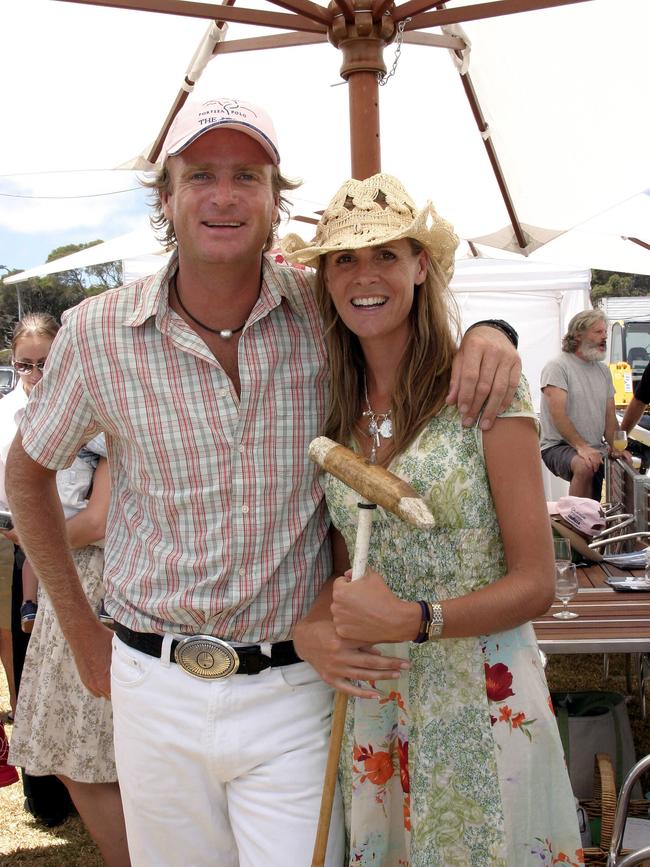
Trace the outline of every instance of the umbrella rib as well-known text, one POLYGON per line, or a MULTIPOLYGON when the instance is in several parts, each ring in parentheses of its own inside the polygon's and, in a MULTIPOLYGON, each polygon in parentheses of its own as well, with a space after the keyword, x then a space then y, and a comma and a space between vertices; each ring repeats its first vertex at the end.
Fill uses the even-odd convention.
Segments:
POLYGON ((645 249, 650 250, 650 244, 645 242, 638 238, 630 236, 623 236, 623 239, 631 242, 645 249))
POLYGON ((461 82, 480 133, 498 186, 512 226, 518 246, 523 250, 527 247, 528 242, 519 219, 495 148, 489 133, 489 128, 481 109, 470 75, 466 73, 460 73, 461 82))
POLYGON ((309 19, 323 24, 327 26, 331 23, 331 15, 328 9, 310 0, 269 0, 273 4, 294 13, 302 15, 309 19))
MULTIPOLYGON (((177 114, 182 108, 194 87, 203 70, 203 65, 198 70, 198 74, 194 73, 192 78, 187 74, 185 75, 184 84, 177 95, 157 136, 147 156, 147 160, 152 163, 155 163, 161 151, 163 143, 173 121, 177 114)), ((221 20, 215 20, 214 23, 218 29, 225 34, 226 23, 221 20)), ((223 0, 222 5, 226 5, 230 6, 234 5, 235 0, 223 0)), ((215 42, 212 47, 212 54, 218 43, 219 42, 215 42)), ((204 65, 207 64, 208 60, 204 60, 204 65)), ((188 73, 193 71, 190 66, 188 73)))
POLYGON ((327 26, 300 15, 265 11, 256 9, 227 7, 220 4, 205 3, 192 0, 58 0, 58 2, 67 2, 139 11, 154 12, 215 20, 216 16, 220 20, 288 30, 294 30, 306 32, 323 33, 327 32, 327 26))
POLYGON ((403 37, 403 43, 422 45, 432 47, 440 47, 453 50, 462 50, 466 48, 466 43, 462 38, 444 34, 438 35, 436 34, 416 32, 405 33, 403 37))
POLYGON ((235 40, 222 41, 215 49, 215 55, 255 50, 260 50, 316 44, 327 42, 327 34, 309 34, 294 32, 289 33, 235 40))
POLYGON ((492 0, 488 2, 469 5, 452 9, 444 9, 439 11, 427 12, 432 6, 431 0, 411 0, 395 8, 393 15, 395 21, 398 22, 408 17, 412 19, 406 26, 407 30, 440 26, 524 12, 569 5, 580 2, 591 2, 591 0, 492 0))
POLYGON ((343 15, 345 20, 349 24, 353 23, 354 19, 354 14, 351 7, 350 3, 346 0, 335 0, 336 4, 343 15))

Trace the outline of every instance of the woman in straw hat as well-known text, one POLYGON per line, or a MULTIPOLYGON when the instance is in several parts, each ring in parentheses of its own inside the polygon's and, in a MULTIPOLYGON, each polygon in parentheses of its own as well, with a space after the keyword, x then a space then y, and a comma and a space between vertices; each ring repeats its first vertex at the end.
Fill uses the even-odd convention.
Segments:
MULTIPOLYGON (((500 867, 583 862, 575 809, 557 729, 530 619, 546 611, 553 600, 553 554, 542 484, 535 418, 526 383, 522 382, 513 401, 489 432, 462 426, 456 408, 444 404, 456 345, 450 323, 448 289, 458 239, 429 203, 419 211, 397 179, 379 174, 364 181, 348 180, 330 203, 310 244, 291 234, 282 245, 287 260, 318 268, 319 299, 326 328, 331 369, 331 400, 324 433, 386 466, 413 485, 426 499, 437 521, 435 531, 416 530, 380 509, 372 530, 368 573, 352 584, 348 574, 335 581, 330 614, 339 637, 360 647, 389 641, 390 655, 402 655, 409 663, 388 688, 362 687, 350 671, 331 681, 355 697, 349 708, 342 762, 342 778, 350 847, 349 862, 354 865, 500 867)), ((344 558, 353 547, 358 496, 332 477, 327 478, 327 502, 336 528, 335 545, 344 558)))

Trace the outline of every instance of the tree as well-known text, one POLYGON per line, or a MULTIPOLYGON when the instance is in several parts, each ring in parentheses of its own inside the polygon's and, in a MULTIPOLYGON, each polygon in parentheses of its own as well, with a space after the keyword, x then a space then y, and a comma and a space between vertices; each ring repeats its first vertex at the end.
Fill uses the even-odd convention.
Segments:
MULTIPOLYGON (((60 272, 57 276, 63 284, 82 291, 86 295, 93 295, 113 287, 121 285, 123 271, 121 262, 117 261, 60 272)), ((56 248, 48 256, 47 263, 68 255, 101 244, 101 239, 81 244, 71 244, 56 248)))
POLYGON ((650 296, 650 276, 645 275, 625 274, 593 269, 592 274, 591 300, 595 307, 601 298, 611 296, 615 297, 650 296))
MULTIPOLYGON (((39 278, 33 278, 20 284, 23 312, 48 312, 59 321, 64 311, 74 306, 86 298, 122 284, 122 262, 111 262, 79 269, 73 269, 39 278)), ((0 350, 5 349, 9 346, 13 327, 18 318, 18 309, 16 289, 15 285, 4 286, 4 276, 0 281, 0 350)), ((87 243, 66 245, 55 249, 47 257, 47 263, 100 243, 101 239, 87 243)), ((18 273, 20 269, 10 270, 5 268, 8 276, 18 273)))

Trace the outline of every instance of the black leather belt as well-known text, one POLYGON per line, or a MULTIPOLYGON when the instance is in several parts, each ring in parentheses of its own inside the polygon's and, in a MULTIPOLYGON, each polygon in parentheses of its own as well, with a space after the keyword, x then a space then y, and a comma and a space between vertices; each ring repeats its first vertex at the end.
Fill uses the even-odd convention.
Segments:
MULTIPOLYGON (((204 679, 215 679, 224 678, 236 673, 250 675, 257 674, 268 668, 289 665, 302 661, 295 651, 293 641, 284 641, 271 644, 271 657, 263 655, 260 645, 235 647, 220 639, 207 635, 192 635, 180 640, 174 639, 171 644, 170 658, 191 675, 204 679)), ((160 659, 164 636, 151 633, 140 633, 116 623, 113 630, 122 642, 139 651, 160 659)))

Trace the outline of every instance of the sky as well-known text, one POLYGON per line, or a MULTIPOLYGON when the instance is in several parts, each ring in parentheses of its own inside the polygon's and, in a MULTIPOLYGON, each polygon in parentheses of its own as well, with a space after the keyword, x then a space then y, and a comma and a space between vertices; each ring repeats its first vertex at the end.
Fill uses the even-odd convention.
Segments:
MULTIPOLYGON (((146 150, 160 128, 208 22, 185 17, 103 8, 57 0, 23 0, 1 3, 0 102, 0 264, 10 269, 37 266, 57 246, 119 236, 147 223, 147 204, 134 173, 114 170, 146 150)), ((647 143, 650 139, 650 54, 644 49, 650 37, 650 4, 645 0, 594 0, 584 3, 466 25, 472 44, 470 69, 523 222, 553 230, 565 229, 650 187, 647 143)), ((394 77, 380 91, 383 168, 400 176, 420 204, 428 197, 464 237, 476 237, 502 228, 508 221, 449 52, 405 43, 394 77)), ((287 49, 222 55, 211 62, 196 88, 195 99, 235 95, 265 106, 274 115, 285 173, 306 183, 293 197, 295 212, 308 213, 325 204, 349 173, 348 93, 339 75, 340 53, 328 44, 287 49)), ((229 40, 268 32, 231 24, 229 40)), ((241 6, 272 8, 262 0, 241 0, 241 6)), ((389 45, 384 55, 389 68, 396 49, 389 45)))
MULTIPOLYGON (((104 240, 133 230, 147 220, 148 210, 145 191, 138 185, 136 175, 124 172, 124 182, 120 189, 129 191, 105 194, 106 178, 99 174, 94 182, 86 178, 79 198, 67 198, 76 194, 73 185, 74 177, 65 179, 57 174, 48 177, 28 176, 22 178, 0 177, 0 264, 9 269, 33 267, 45 261, 52 250, 62 245, 82 243, 98 239, 104 240)), ((109 177, 109 190, 115 186, 114 178, 109 177)))

